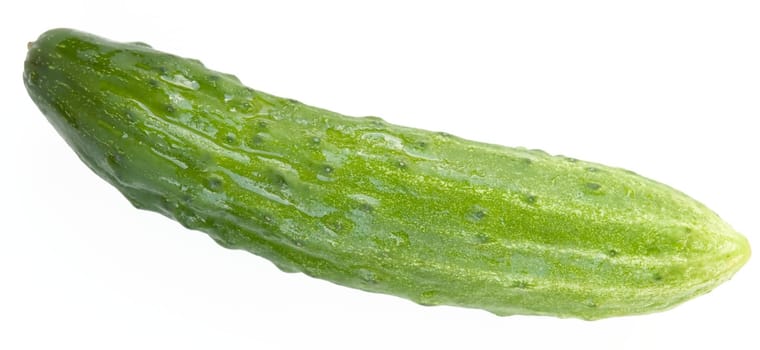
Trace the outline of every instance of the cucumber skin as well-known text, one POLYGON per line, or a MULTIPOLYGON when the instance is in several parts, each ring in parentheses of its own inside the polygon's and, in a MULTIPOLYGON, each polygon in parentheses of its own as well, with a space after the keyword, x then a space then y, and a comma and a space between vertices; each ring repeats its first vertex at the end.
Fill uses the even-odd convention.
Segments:
POLYGON ((246 88, 236 77, 206 69, 200 62, 163 53, 139 43, 119 43, 70 29, 53 29, 30 44, 23 78, 31 98, 86 165, 116 188, 138 208, 159 212, 192 229, 204 231, 223 247, 247 250, 270 260, 283 271, 298 272, 354 288, 400 296, 424 305, 452 305, 484 309, 499 315, 527 314, 590 319, 648 313, 667 309, 710 290, 730 278, 750 258, 749 242, 702 204, 669 187, 627 171, 537 151, 478 143, 450 135, 393 125, 374 117, 354 118, 246 88))

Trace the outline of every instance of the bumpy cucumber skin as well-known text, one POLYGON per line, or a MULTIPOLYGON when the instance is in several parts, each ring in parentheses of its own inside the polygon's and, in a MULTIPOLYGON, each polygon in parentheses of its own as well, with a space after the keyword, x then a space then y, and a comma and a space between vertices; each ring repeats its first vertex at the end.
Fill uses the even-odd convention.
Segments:
POLYGON ((376 117, 352 118, 247 88, 233 76, 209 70, 198 61, 163 53, 139 43, 118 43, 67 28, 48 31, 30 45, 23 78, 31 98, 86 165, 121 191, 136 207, 162 213, 189 228, 204 231, 224 247, 243 249, 267 258, 284 271, 299 272, 350 287, 400 296, 425 305, 445 304, 484 309, 499 315, 526 314, 595 319, 660 311, 707 292, 728 279, 750 258, 749 242, 702 204, 671 188, 628 171, 541 152, 473 142, 445 134, 392 125, 376 117))

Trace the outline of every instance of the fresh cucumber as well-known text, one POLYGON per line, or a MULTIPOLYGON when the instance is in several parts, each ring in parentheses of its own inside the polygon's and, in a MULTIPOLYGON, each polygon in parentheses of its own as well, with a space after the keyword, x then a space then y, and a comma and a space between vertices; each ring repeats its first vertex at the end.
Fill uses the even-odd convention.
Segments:
POLYGON ((455 136, 394 125, 374 117, 356 119, 248 88, 233 76, 208 69, 200 62, 161 52, 139 43, 119 43, 69 29, 50 30, 29 46, 23 79, 31 98, 86 165, 124 194, 136 207, 162 213, 189 228, 204 231, 223 247, 243 249, 267 258, 284 271, 299 272, 353 288, 401 296, 425 305, 445 304, 484 309, 499 315, 528 314, 592 319, 661 311, 708 291, 727 280, 750 258, 749 242, 705 206, 674 189, 626 170, 520 148, 510 148, 461 139, 455 136))

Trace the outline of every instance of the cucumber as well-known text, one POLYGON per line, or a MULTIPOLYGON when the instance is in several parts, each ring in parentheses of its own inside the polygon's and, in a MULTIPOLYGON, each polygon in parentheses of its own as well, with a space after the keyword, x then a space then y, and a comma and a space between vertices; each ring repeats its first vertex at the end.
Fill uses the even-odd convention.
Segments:
POLYGON ((70 29, 54 29, 43 34, 29 46, 24 73, 24 83, 33 101, 86 165, 120 191, 137 208, 158 212, 191 229, 205 232, 223 247, 246 250, 270 260, 283 271, 297 272, 361 290, 396 295, 424 305, 450 305, 483 309, 498 315, 523 314, 594 319, 667 310, 728 280, 750 257, 749 241, 703 205, 679 191, 629 171, 532 150, 480 143, 441 133, 393 125, 373 116, 356 119, 245 87, 235 76, 206 69, 201 62, 157 51, 142 43, 120 43, 70 29))

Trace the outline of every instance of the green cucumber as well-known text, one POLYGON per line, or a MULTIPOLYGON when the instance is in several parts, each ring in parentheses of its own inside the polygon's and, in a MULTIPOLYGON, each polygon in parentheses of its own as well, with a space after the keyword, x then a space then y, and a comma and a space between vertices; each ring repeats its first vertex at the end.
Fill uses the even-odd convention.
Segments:
POLYGON ((120 43, 69 29, 50 30, 30 45, 23 78, 30 97, 87 166, 118 189, 135 207, 158 212, 192 229, 204 231, 225 248, 243 249, 268 259, 285 272, 300 272, 345 286, 403 297, 424 305, 451 305, 484 309, 499 315, 528 314, 593 319, 665 310, 712 289, 730 278, 750 258, 749 242, 704 205, 667 186, 625 170, 531 150, 480 143, 449 135, 390 124, 376 117, 353 118, 247 88, 234 76, 207 69, 201 62, 164 53, 140 43, 120 43))

